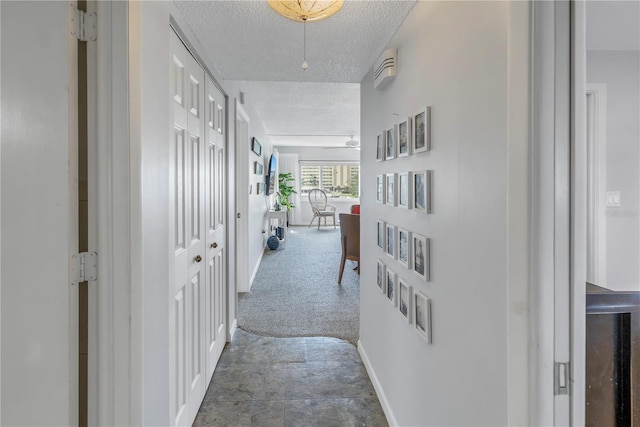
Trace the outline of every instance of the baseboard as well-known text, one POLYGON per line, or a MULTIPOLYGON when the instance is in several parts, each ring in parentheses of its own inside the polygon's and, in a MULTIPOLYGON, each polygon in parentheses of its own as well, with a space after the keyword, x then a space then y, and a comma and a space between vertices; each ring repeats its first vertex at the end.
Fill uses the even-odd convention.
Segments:
POLYGON ((227 342, 231 342, 237 329, 237 319, 234 319, 234 320, 228 332, 227 341, 227 342))
POLYGON ((399 425, 395 417, 381 385, 377 377, 364 348, 360 340, 358 340, 357 346, 358 350, 367 372, 370 378, 388 422, 390 427, 394 427, 399 425))
POLYGON ((261 263, 266 247, 266 243, 263 243, 263 247, 258 260, 256 264, 253 272, 250 279, 249 284, 249 289, 246 291, 249 292, 251 288, 256 275, 261 263))

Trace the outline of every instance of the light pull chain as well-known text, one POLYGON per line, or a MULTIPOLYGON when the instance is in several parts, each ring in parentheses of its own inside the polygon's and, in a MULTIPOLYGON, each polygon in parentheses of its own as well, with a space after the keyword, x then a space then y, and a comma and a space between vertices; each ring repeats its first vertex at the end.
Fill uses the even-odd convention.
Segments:
POLYGON ((309 67, 307 62, 306 59, 306 26, 307 18, 306 16, 302 18, 303 20, 303 50, 303 58, 302 69, 306 71, 309 67))

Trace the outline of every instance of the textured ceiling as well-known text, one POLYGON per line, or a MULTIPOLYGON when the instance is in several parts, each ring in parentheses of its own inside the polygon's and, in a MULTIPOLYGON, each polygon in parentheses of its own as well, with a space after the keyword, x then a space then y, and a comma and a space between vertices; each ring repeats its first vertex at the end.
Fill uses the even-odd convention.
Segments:
POLYGON ((306 71, 301 68, 303 60, 303 25, 281 17, 270 8, 266 0, 217 1, 213 0, 174 1, 177 8, 205 51, 199 53, 209 60, 223 79, 243 81, 246 100, 253 106, 274 146, 334 146, 343 147, 352 134, 359 142, 360 134, 360 82, 415 4, 415 0, 408 1, 346 0, 342 9, 334 16, 322 21, 307 23, 307 60, 309 67, 306 71))
POLYGON ((310 69, 304 71, 301 67, 303 60, 303 24, 283 18, 272 10, 266 1, 253 0, 231 1, 192 0, 175 2, 178 9, 223 78, 228 80, 314 82, 342 82, 359 83, 371 68, 373 63, 414 5, 416 1, 404 1, 346 0, 342 9, 334 16, 322 21, 307 23, 307 60, 310 69))
POLYGON ((246 90, 246 99, 256 110, 272 143, 277 146, 344 146, 352 134, 359 141, 360 129, 360 85, 356 83, 320 83, 298 82, 254 82, 243 82, 246 90))

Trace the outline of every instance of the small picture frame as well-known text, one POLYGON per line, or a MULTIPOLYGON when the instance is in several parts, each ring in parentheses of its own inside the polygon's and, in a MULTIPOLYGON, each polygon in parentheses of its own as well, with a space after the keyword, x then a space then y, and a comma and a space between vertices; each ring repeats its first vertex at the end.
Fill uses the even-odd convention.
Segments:
POLYGON ((386 248, 385 252, 391 257, 395 259, 396 257, 396 227, 392 225, 386 224, 386 234, 385 238, 386 248))
POLYGON ((431 107, 426 107, 426 108, 415 113, 412 118, 413 125, 412 136, 412 145, 413 153, 417 153, 429 151, 431 148, 431 107))
POLYGON ((378 258, 377 267, 377 286, 380 288, 381 292, 385 293, 386 268, 385 264, 380 260, 378 258))
POLYGON ((258 162, 259 161, 254 161, 254 173, 257 175, 262 175, 263 173, 263 167, 262 163, 258 162))
POLYGON ((432 191, 433 171, 429 170, 423 171, 413 172, 412 185, 412 208, 424 213, 431 214, 432 212, 432 191))
POLYGON ((257 194, 260 194, 264 192, 265 184, 260 182, 256 184, 257 188, 257 194))
POLYGON ((386 148, 385 143, 385 138, 386 132, 382 133, 377 136, 376 151, 376 161, 384 161, 385 159, 385 152, 386 148))
POLYGON ((412 288, 405 280, 400 278, 398 281, 398 307, 399 311, 406 319, 409 324, 411 323, 412 313, 412 288))
POLYGON ((398 206, 407 209, 411 207, 411 172, 398 173, 398 206))
POLYGON ((385 250, 385 246, 386 240, 385 242, 386 231, 385 222, 378 219, 377 224, 377 244, 380 249, 384 251, 385 250))
POLYGON ((385 203, 392 206, 396 206, 397 202, 396 197, 396 180, 395 178, 396 174, 392 173, 386 175, 385 180, 386 186, 385 184, 386 189, 385 196, 385 203))
POLYGON ((398 157, 405 157, 410 155, 412 146, 412 138, 411 125, 412 119, 408 118, 398 124, 398 157))
POLYGON ((414 292, 414 311, 415 327, 418 332, 425 340, 428 344, 432 344, 432 327, 431 298, 420 292, 414 292))
POLYGON ((261 156, 261 152, 262 148, 260 143, 258 142, 257 138, 253 137, 252 136, 251 143, 251 151, 257 155, 257 156, 261 156))
POLYGON ((385 292, 388 298, 395 306, 396 302, 396 286, 397 276, 394 272, 387 268, 385 278, 386 276, 386 290, 385 292))
POLYGON ((421 235, 413 233, 412 238, 412 244, 411 248, 412 258, 412 268, 415 273, 425 281, 430 281, 431 272, 430 269, 430 239, 421 235))
POLYGON ((398 228, 398 240, 397 244, 398 248, 398 260, 405 268, 410 269, 411 261, 411 256, 410 252, 411 244, 411 233, 403 228, 398 228))
POLYGON ((396 157, 396 125, 385 131, 385 148, 386 146, 385 155, 385 160, 389 160, 396 157))
POLYGON ((379 175, 377 176, 376 195, 376 201, 379 203, 384 204, 385 202, 385 184, 384 175, 379 175))

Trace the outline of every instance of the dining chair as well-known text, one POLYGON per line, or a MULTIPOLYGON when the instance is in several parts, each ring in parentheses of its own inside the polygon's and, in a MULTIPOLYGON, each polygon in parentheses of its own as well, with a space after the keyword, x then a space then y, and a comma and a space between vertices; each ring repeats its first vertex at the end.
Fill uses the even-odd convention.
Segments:
POLYGON ((339 271, 338 284, 341 284, 346 259, 357 262, 356 272, 357 271, 359 275, 360 247, 360 215, 356 214, 350 214, 344 213, 339 214, 341 237, 342 254, 339 271))

